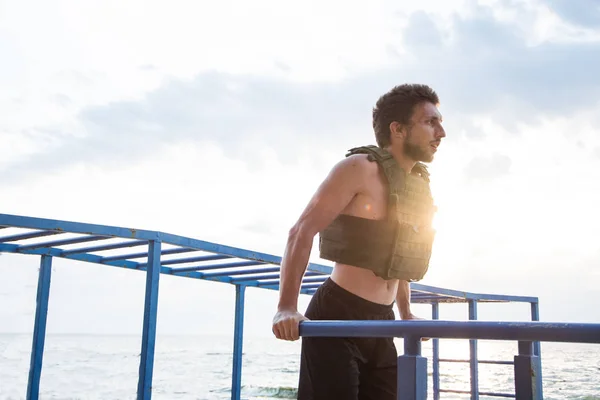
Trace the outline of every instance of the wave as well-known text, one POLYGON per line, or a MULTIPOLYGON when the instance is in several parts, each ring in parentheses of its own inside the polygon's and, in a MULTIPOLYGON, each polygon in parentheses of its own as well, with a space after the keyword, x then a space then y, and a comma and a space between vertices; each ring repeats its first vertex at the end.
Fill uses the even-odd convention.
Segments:
MULTIPOLYGON (((283 387, 285 386, 277 387, 255 386, 249 385, 242 385, 242 397, 252 399, 297 399, 297 388, 293 387, 283 387)), ((222 393, 231 393, 231 387, 224 387, 216 390, 211 390, 211 392, 222 393)))
POLYGON ((293 387, 271 387, 249 386, 243 386, 242 388, 244 396, 248 396, 252 398, 260 398, 283 399, 297 399, 297 388, 293 387))

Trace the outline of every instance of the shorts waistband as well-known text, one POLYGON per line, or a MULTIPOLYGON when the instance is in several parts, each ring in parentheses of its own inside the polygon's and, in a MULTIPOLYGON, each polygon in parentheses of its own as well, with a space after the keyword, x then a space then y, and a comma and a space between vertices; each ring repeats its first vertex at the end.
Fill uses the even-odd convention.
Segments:
POLYGON ((376 303, 363 298, 348 291, 337 284, 329 276, 321 286, 323 289, 332 293, 346 304, 351 307, 361 310, 369 314, 380 315, 388 314, 393 308, 394 303, 388 305, 376 303))

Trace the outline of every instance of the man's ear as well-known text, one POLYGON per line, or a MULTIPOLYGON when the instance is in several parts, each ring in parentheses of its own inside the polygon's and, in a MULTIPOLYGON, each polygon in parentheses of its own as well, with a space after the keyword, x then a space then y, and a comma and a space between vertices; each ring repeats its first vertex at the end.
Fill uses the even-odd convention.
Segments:
POLYGON ((389 126, 390 132, 391 137, 393 137, 397 139, 405 139, 406 131, 406 130, 403 125, 396 121, 392 121, 389 126))

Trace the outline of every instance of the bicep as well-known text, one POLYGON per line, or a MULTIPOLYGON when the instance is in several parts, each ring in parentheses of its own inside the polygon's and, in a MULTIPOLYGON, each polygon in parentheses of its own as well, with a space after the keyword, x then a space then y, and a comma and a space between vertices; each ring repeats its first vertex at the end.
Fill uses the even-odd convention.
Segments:
POLYGON ((358 157, 352 157, 343 160, 336 165, 321 184, 298 220, 297 227, 312 237, 327 227, 345 208, 362 189, 365 175, 364 166, 365 161, 358 157))

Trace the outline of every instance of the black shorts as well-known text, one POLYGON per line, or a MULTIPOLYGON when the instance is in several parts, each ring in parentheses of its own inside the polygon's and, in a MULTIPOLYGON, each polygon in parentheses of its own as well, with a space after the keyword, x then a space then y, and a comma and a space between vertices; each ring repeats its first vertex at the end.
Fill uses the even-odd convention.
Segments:
MULTIPOLYGON (((397 353, 393 338, 348 338, 326 337, 302 337, 300 372, 298 390, 298 400, 395 400, 397 388, 397 353)), ((395 320, 393 305, 382 305, 368 301, 343 289, 330 279, 327 279, 314 294, 307 308, 305 315, 309 320, 395 320)))

